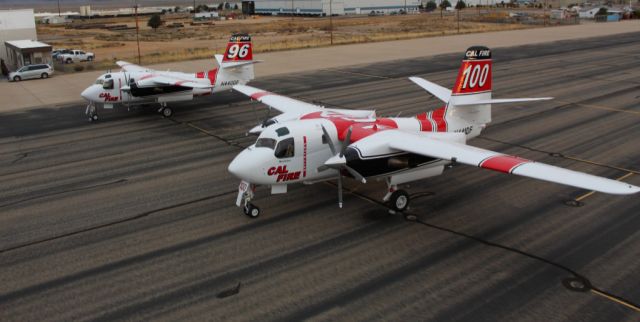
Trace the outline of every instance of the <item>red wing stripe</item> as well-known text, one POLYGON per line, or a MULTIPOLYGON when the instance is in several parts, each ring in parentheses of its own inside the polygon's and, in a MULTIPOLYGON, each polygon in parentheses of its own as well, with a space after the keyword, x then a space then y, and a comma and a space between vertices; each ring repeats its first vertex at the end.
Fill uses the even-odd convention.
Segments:
POLYGON ((250 94, 250 98, 254 100, 258 100, 264 96, 273 94, 267 91, 262 91, 264 92, 258 92, 251 95, 250 94))
POLYGON ((505 173, 512 173, 515 169, 523 164, 532 162, 532 161, 514 156, 504 155, 495 155, 487 158, 480 162, 478 166, 483 168, 497 171, 505 173))

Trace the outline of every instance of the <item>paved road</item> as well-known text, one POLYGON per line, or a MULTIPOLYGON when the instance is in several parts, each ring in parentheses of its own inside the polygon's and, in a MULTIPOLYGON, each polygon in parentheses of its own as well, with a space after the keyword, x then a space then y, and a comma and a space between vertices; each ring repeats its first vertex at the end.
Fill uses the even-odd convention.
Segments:
MULTIPOLYGON (((578 208, 564 202, 584 195, 587 191, 460 166, 438 177, 404 187, 414 195, 410 211, 419 219, 414 222, 389 214, 379 202, 385 186, 377 182, 363 186, 348 181, 344 209, 338 209, 335 185, 292 186, 288 194, 267 198, 266 188, 259 191, 257 201, 264 213, 255 221, 244 216, 234 205, 237 181, 225 171, 234 155, 254 140, 243 133, 265 115, 265 111, 236 93, 227 94, 177 106, 174 120, 166 120, 149 111, 104 113, 100 124, 87 124, 81 106, 63 106, 0 114, 0 320, 255 320, 469 320, 576 321, 585 320, 638 321, 640 311, 619 303, 640 304, 640 198, 590 194, 578 208), (564 286, 576 274, 592 283, 594 291, 578 292, 564 286)), ((556 96, 556 101, 494 108, 494 123, 471 144, 613 178, 631 174, 624 180, 640 185, 638 138, 640 134, 639 33, 616 37, 494 50, 494 88, 496 97, 556 96)), ((377 109, 380 115, 409 115, 437 107, 440 103, 405 79, 416 74, 451 87, 462 55, 457 54, 266 78, 253 85, 334 106, 377 109)))
MULTIPOLYGON (((256 65, 256 75, 258 79, 281 74, 308 72, 322 68, 340 68, 357 63, 375 64, 393 60, 414 58, 460 52, 473 44, 482 44, 492 48, 521 45, 530 45, 557 41, 559 46, 563 46, 563 41, 600 36, 616 37, 621 34, 640 30, 640 20, 628 20, 623 22, 598 24, 588 22, 576 25, 520 30, 455 35, 394 41, 335 46, 256 54, 256 58, 265 62, 256 65)), ((17 83, 0 81, 0 92, 2 96, 0 103, 0 113, 33 107, 46 106, 55 107, 72 103, 79 104, 82 100, 79 95, 88 85, 93 83, 104 71, 88 72, 63 75, 58 75, 46 80, 33 80, 17 83)), ((212 58, 160 64, 149 66, 159 70, 177 70, 187 72, 195 72, 212 69, 215 65, 212 58)))

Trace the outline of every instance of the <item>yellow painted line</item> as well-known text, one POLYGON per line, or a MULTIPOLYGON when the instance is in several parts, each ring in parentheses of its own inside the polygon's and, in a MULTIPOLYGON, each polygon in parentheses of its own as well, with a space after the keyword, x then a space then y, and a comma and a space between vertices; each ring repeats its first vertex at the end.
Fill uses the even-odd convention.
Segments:
POLYGON ((625 110, 598 105, 590 104, 578 103, 569 101, 559 100, 555 100, 561 103, 568 104, 576 105, 577 106, 590 108, 604 110, 631 114, 640 116, 640 111, 625 110))
POLYGON ((596 191, 591 191, 587 193, 576 198, 575 197, 575 201, 580 201, 594 194, 595 192, 596 191))
MULTIPOLYGON (((576 201, 580 201, 596 193, 596 191, 591 191, 574 199, 576 201)), ((629 177, 635 173, 632 172, 630 172, 614 180, 621 181, 629 177)))
POLYGON ((600 166, 607 167, 618 170, 635 174, 640 174, 640 172, 638 171, 620 167, 607 164, 589 160, 583 159, 582 159, 575 157, 563 155, 564 158, 572 160, 590 164, 600 166))
POLYGON ((593 289, 589 290, 595 294, 622 305, 631 309, 637 312, 640 312, 640 307, 638 307, 629 303, 613 297, 593 289))
POLYGON ((210 132, 197 126, 192 124, 193 123, 185 123, 187 126, 191 127, 208 135, 213 135, 210 132))

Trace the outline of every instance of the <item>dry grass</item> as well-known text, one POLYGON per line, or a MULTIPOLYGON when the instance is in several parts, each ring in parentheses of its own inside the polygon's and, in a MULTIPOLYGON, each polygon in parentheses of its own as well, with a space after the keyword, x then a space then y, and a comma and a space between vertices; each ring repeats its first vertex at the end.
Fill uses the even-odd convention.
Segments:
MULTIPOLYGON (((160 28, 156 31, 146 27, 146 20, 141 20, 140 44, 143 55, 141 64, 149 64, 207 58, 223 51, 229 35, 236 32, 248 33, 253 36, 254 53, 326 46, 330 45, 329 18, 297 18, 293 20, 285 17, 263 17, 252 19, 216 22, 211 25, 203 25, 191 26, 185 17, 179 16, 173 20, 166 23, 183 22, 185 27, 180 29, 160 28)), ((337 17, 333 19, 333 44, 347 44, 430 37, 454 34, 458 33, 457 23, 453 15, 442 17, 438 14, 369 17, 365 16, 337 17)), ((112 68, 114 60, 123 60, 136 61, 137 54, 135 30, 73 29, 63 29, 53 26, 38 26, 38 32, 46 42, 49 36, 54 47, 77 48, 95 51, 98 61, 94 63, 94 68, 112 68)), ((459 33, 470 33, 528 28, 532 26, 513 24, 464 21, 460 23, 459 33)), ((103 21, 92 20, 91 23, 136 25, 132 18, 110 18, 103 21)), ((482 17, 485 22, 488 17, 504 18, 504 13, 493 13, 482 17)))

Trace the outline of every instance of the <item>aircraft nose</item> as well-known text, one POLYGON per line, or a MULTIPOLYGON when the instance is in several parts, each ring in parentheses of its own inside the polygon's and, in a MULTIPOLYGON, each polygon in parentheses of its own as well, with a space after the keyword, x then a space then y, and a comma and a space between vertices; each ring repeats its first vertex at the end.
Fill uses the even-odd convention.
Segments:
POLYGON ((264 184, 268 178, 266 175, 265 165, 269 163, 270 156, 274 155, 272 150, 261 148, 257 149, 253 148, 247 148, 237 155, 228 166, 228 171, 237 178, 256 184, 264 184))
POLYGON ((228 166, 228 171, 233 175, 239 178, 244 180, 248 179, 248 177, 251 171, 250 170, 251 168, 250 159, 247 158, 248 152, 247 150, 243 150, 240 154, 236 156, 228 166))
POLYGON ((87 88, 79 95, 85 99, 89 101, 92 101, 92 98, 93 86, 91 86, 87 88))

